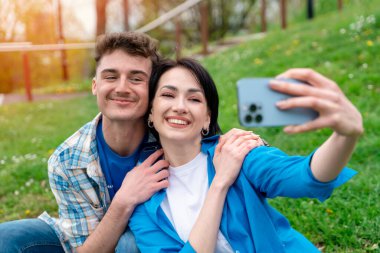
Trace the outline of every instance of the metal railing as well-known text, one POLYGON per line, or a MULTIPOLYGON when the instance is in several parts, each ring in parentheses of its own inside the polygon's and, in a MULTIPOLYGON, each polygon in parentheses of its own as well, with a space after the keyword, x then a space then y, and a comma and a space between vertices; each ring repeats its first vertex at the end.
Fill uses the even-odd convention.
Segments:
MULTIPOLYGON (((65 44, 61 43, 57 44, 48 44, 34 45, 29 42, 23 42, 19 43, 0 43, 0 52, 21 52, 23 60, 23 69, 25 93, 28 101, 33 101, 32 91, 32 87, 30 75, 30 68, 28 52, 35 51, 61 51, 62 63, 62 67, 64 79, 68 78, 65 73, 67 73, 67 63, 65 54, 66 50, 91 49, 95 48, 95 43, 71 43, 65 44)), ((198 5, 201 19, 201 32, 202 54, 208 54, 208 39, 209 35, 208 28, 208 12, 207 1, 201 0, 187 0, 159 17, 153 21, 135 30, 136 31, 145 33, 153 30, 167 22, 175 19, 176 31, 176 57, 179 58, 181 54, 181 32, 182 34, 181 23, 179 19, 181 14, 198 5)), ((282 29, 286 29, 287 25, 286 18, 286 0, 279 0, 281 25, 282 29)), ((261 8, 260 12, 261 18, 261 32, 265 32, 267 28, 266 23, 266 0, 261 0, 260 4, 261 8)), ((339 10, 341 10, 343 6, 342 0, 337 0, 339 10)))

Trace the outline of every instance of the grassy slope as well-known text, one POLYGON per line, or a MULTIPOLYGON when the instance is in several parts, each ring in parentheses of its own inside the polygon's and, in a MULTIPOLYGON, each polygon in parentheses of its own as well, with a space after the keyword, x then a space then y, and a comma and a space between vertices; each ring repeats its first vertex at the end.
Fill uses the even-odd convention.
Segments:
POLYGON ((88 97, 62 101, 48 102, 41 102, 30 104, 22 104, 0 107, 0 221, 28 217, 34 217, 40 214, 44 210, 48 210, 56 214, 56 203, 50 191, 47 179, 47 168, 46 163, 48 158, 56 147, 82 125, 86 122, 92 119, 97 112, 97 107, 93 97, 89 96, 88 97))
MULTIPOLYGON (((218 84, 221 99, 220 122, 224 130, 239 126, 237 119, 235 82, 241 77, 256 76, 273 76, 290 67, 312 67, 335 80, 359 108, 363 114, 366 130, 349 165, 361 172, 353 180, 335 192, 332 198, 321 204, 313 200, 297 200, 281 199, 271 200, 272 204, 289 218, 293 226, 317 244, 325 246, 325 252, 378 252, 376 245, 380 240, 380 206, 378 199, 380 192, 379 153, 380 139, 376 131, 380 123, 378 102, 380 97, 380 70, 376 56, 380 49, 380 5, 372 4, 346 9, 340 14, 334 13, 324 18, 320 17, 312 22, 292 27, 285 32, 270 33, 265 39, 248 42, 230 50, 205 59, 204 63, 210 71, 218 84), (376 17, 376 24, 366 24, 356 35, 349 28, 350 24, 357 23, 359 14, 367 17, 373 13, 376 17)), ((0 107, 0 221, 36 216, 44 210, 56 215, 56 204, 47 184, 46 161, 54 148, 98 112, 93 98, 89 97, 57 102, 43 102, 0 107)), ((331 132, 325 131, 288 137, 279 127, 269 129, 253 129, 273 145, 277 146, 291 154, 306 154, 323 141, 331 132)))
MULTIPOLYGON (((379 115, 380 83, 380 69, 378 56, 380 52, 380 6, 373 1, 366 4, 345 9, 342 13, 334 13, 318 18, 312 22, 293 26, 284 32, 269 33, 264 39, 248 42, 225 52, 206 58, 203 62, 215 79, 221 97, 220 120, 222 129, 227 130, 233 127, 239 127, 237 116, 236 81, 242 77, 257 77, 274 76, 291 67, 308 67, 313 68, 336 81, 349 98, 362 112, 365 124, 366 132, 359 144, 349 166, 359 170, 360 174, 352 181, 335 192, 332 198, 321 204, 313 200, 297 200, 281 199, 271 200, 272 204, 289 218, 293 226, 304 234, 316 244, 324 246, 326 252, 356 252, 379 251, 380 231, 380 206, 378 199, 380 192, 379 153, 380 139, 377 132, 380 121, 379 115), (351 24, 359 25, 363 23, 363 27, 354 31, 349 28, 351 24), (375 23, 370 21, 375 16, 375 23), (360 16, 365 19, 362 23, 360 16)), ((252 129, 273 144, 291 154, 305 154, 321 143, 331 132, 326 130, 294 136, 283 135, 281 127, 268 129, 252 129)))

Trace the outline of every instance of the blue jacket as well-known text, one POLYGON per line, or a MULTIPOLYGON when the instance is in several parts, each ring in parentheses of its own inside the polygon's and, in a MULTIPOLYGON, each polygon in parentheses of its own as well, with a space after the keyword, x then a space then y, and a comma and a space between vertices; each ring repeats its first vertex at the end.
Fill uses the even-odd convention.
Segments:
MULTIPOLYGON (((235 252, 263 252, 267 253, 296 252, 319 252, 317 248, 302 235, 291 227, 287 219, 267 203, 266 198, 273 198, 279 196, 295 198, 303 197, 316 198, 323 201, 329 197, 334 189, 350 179, 356 172, 346 167, 335 180, 325 183, 317 181, 313 176, 309 165, 313 153, 306 157, 302 156, 288 156, 277 148, 262 146, 252 150, 244 160, 241 171, 235 183, 231 186, 227 195, 223 210, 220 229, 223 234, 233 248, 235 252)), ((135 236, 137 244, 142 253, 147 252, 151 253, 158 252, 195 252, 189 242, 182 241, 166 216, 160 206, 165 196, 165 189, 154 194, 150 200, 136 207, 129 224, 131 229, 135 236)), ((218 135, 202 140, 201 152, 208 154, 208 176, 210 185, 215 175, 215 170, 212 162, 216 145, 218 140, 218 135)))

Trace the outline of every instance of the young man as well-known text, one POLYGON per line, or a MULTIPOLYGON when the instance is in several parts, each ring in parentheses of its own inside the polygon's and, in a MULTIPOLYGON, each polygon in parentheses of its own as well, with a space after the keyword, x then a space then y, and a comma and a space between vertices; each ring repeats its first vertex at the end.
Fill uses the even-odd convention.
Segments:
POLYGON ((141 155, 146 155, 145 149, 156 148, 150 145, 155 141, 147 134, 144 118, 148 104, 148 84, 152 69, 159 58, 154 41, 146 35, 137 33, 121 33, 102 36, 97 42, 95 59, 97 63, 96 74, 92 84, 92 92, 97 98, 97 103, 101 113, 91 122, 86 125, 61 145, 49 160, 49 178, 52 190, 57 200, 60 216, 58 220, 50 219, 45 213, 40 217, 57 230, 66 251, 75 249, 79 252, 113 252, 121 234, 125 231, 130 216, 136 205, 147 200, 154 192, 167 186, 168 171, 163 168, 169 166, 165 160, 154 163, 163 152, 157 151, 148 159, 132 171, 141 155))

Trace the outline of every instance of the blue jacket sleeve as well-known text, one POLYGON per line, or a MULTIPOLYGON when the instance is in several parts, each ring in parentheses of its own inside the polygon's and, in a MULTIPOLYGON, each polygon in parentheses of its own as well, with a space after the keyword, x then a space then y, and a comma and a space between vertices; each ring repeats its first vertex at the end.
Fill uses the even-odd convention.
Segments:
POLYGON ((158 224, 158 219, 157 221, 153 220, 151 216, 148 215, 148 213, 143 205, 138 205, 135 210, 129 221, 129 226, 135 237, 137 245, 141 253, 172 253, 176 252, 187 253, 196 253, 196 252, 188 241, 186 243, 182 242, 174 229, 166 230, 158 224))
POLYGON ((263 146, 252 150, 247 156, 243 163, 242 170, 252 185, 260 192, 270 198, 280 196, 296 198, 304 197, 315 198, 323 201, 330 197, 334 188, 338 187, 353 177, 357 173, 352 169, 344 168, 337 178, 329 182, 321 182, 316 179, 311 172, 310 163, 314 152, 307 156, 289 156, 276 148, 263 146))

